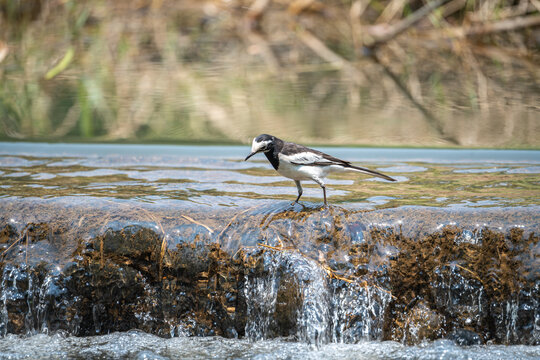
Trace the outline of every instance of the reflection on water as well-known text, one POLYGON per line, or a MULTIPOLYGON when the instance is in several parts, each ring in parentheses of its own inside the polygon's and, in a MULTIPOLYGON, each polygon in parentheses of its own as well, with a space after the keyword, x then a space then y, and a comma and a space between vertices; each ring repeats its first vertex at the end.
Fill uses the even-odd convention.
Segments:
MULTIPOLYGON (((210 206, 244 206, 254 201, 294 200, 296 189, 293 182, 278 175, 263 157, 251 162, 242 161, 248 147, 145 146, 89 145, 59 145, 3 143, 0 147, 0 174, 2 185, 1 197, 31 197, 50 198, 80 196, 101 197, 149 202, 175 201, 186 204, 204 204, 210 206)), ((325 150, 332 154, 392 175, 398 181, 394 183, 352 173, 339 174, 328 179, 328 194, 331 203, 370 209, 405 205, 485 207, 496 206, 518 206, 537 205, 539 186, 537 176, 540 157, 536 151, 435 150, 333 148, 325 150)), ((319 185, 306 183, 303 201, 320 203, 322 195, 319 185)))
POLYGON ((141 139, 153 141, 182 141, 245 142, 249 138, 268 131, 268 124, 279 134, 290 134, 296 141, 325 144, 356 144, 441 146, 454 145, 498 147, 538 147, 540 136, 538 117, 538 41, 533 27, 537 24, 535 6, 522 1, 516 11, 515 2, 495 1, 467 4, 460 0, 449 9, 433 12, 432 19, 418 22, 416 28, 379 45, 375 51, 365 51, 372 44, 372 36, 383 34, 418 9, 422 2, 389 1, 375 2, 330 1, 310 5, 281 1, 272 3, 234 0, 194 1, 123 1, 107 2, 85 1, 5 1, 1 2, 0 43, 0 139, 141 139), (526 16, 523 23, 491 27, 483 36, 465 36, 470 22, 476 25, 509 18, 515 15, 526 16))

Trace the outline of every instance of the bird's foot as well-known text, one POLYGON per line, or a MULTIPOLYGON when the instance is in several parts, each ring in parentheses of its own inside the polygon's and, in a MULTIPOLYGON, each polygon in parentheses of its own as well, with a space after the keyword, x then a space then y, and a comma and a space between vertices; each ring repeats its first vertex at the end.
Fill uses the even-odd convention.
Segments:
POLYGON ((304 205, 298 201, 293 202, 291 205, 293 208, 297 205, 298 205, 302 208, 300 209, 305 209, 305 205, 304 205))

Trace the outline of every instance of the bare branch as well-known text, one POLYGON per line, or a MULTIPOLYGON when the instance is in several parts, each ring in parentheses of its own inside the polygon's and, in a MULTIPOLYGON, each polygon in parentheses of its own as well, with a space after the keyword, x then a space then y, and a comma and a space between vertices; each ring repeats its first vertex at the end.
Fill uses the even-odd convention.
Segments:
POLYGON ((246 15, 246 17, 247 17, 255 21, 258 21, 262 16, 269 5, 271 1, 272 0, 255 0, 250 7, 246 15))
POLYGON ((467 27, 453 27, 435 31, 436 37, 451 38, 461 38, 470 36, 481 35, 505 31, 510 31, 528 27, 540 26, 540 15, 533 15, 529 16, 505 19, 503 20, 480 24, 467 27))
POLYGON ((441 121, 437 118, 426 108, 422 104, 418 102, 407 88, 402 82, 397 75, 394 74, 379 58, 375 53, 372 57, 376 63, 378 63, 383 69, 385 74, 394 82, 397 87, 411 102, 424 116, 424 117, 432 128, 440 135, 442 139, 456 145, 460 144, 455 138, 446 134, 442 125, 441 121))
POLYGON ((383 31, 378 30, 380 26, 373 26, 367 29, 372 37, 372 43, 365 44, 370 47, 374 47, 378 45, 389 41, 407 30, 426 16, 450 0, 436 0, 431 2, 430 2, 412 14, 389 28, 388 28, 383 31))
MULTIPOLYGON (((303 29, 297 31, 297 35, 301 41, 313 50, 318 55, 323 59, 331 63, 338 68, 348 73, 357 84, 366 83, 366 77, 353 65, 348 61, 337 54, 330 49, 317 37, 307 30, 303 29)), ((386 75, 389 76, 399 89, 424 116, 428 122, 440 135, 443 139, 453 144, 458 144, 457 140, 445 134, 440 121, 434 115, 415 99, 407 88, 395 74, 377 58, 376 54, 371 54, 374 61, 381 65, 386 75)))
POLYGON ((296 33, 299 39, 319 56, 336 67, 350 74, 354 78, 355 82, 361 82, 366 80, 365 76, 348 61, 327 47, 323 42, 310 32, 304 29, 299 29, 296 33))

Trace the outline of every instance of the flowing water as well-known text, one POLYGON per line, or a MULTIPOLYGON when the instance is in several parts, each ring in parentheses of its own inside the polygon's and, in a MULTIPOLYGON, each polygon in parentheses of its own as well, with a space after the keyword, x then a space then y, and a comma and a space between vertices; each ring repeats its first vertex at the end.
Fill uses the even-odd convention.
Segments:
POLYGON ((328 179, 329 208, 323 207, 320 187, 306 183, 301 204, 292 204, 297 192, 293 182, 278 176, 262 156, 244 163, 247 147, 0 143, 0 243, 2 250, 0 297, 0 358, 138 358, 142 359, 189 358, 539 358, 540 354, 540 267, 539 258, 540 152, 532 151, 328 148, 322 151, 383 172, 397 179, 395 184, 356 174, 339 174, 328 179))
POLYGON ((540 351, 537 347, 496 345, 460 347, 447 340, 441 340, 414 346, 405 346, 399 343, 389 341, 385 342, 367 341, 354 344, 327 344, 317 348, 304 343, 292 342, 281 339, 266 340, 254 342, 243 340, 214 337, 195 338, 181 337, 166 339, 136 331, 131 331, 101 336, 78 338, 59 335, 37 335, 27 338, 8 336, 0 341, 0 359, 34 359, 45 358, 68 359, 109 359, 113 358, 146 360, 181 359, 358 359, 484 359, 537 359, 540 355, 540 351))

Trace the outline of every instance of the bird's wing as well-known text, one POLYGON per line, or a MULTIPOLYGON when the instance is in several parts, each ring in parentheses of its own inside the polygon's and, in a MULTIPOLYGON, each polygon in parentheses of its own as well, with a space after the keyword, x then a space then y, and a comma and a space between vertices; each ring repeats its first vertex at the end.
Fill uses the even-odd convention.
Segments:
POLYGON ((285 143, 281 151, 283 158, 295 165, 319 166, 340 165, 345 167, 350 166, 349 162, 342 160, 316 150, 305 147, 304 146, 292 143, 285 143))
POLYGON ((396 181, 396 180, 388 176, 373 170, 352 165, 350 162, 336 158, 328 154, 293 143, 285 143, 281 151, 281 158, 295 165, 316 166, 326 166, 337 165, 343 167, 344 169, 356 171, 366 174, 379 177, 391 181, 396 181))

